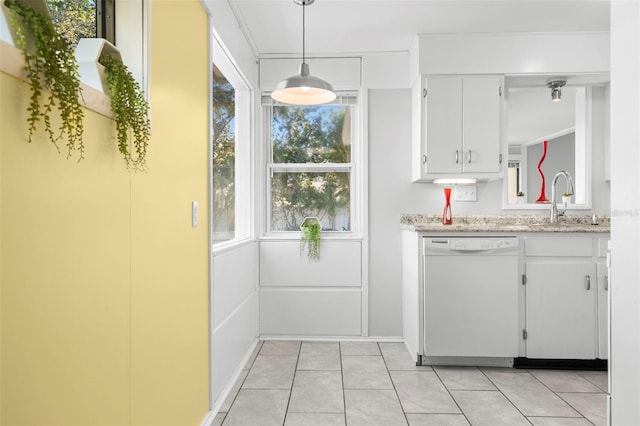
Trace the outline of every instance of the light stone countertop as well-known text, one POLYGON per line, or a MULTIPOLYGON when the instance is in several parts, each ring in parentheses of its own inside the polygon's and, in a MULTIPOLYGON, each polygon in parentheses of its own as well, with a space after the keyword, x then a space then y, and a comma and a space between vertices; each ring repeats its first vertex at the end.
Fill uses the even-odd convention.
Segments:
POLYGON ((547 215, 465 215, 453 216, 451 225, 442 225, 442 216, 436 215, 414 214, 402 214, 400 224, 401 229, 419 232, 479 232, 542 233, 546 232, 587 233, 610 233, 610 221, 608 217, 598 217, 598 225, 591 225, 591 216, 577 216, 569 215, 560 217, 558 224, 551 224, 547 215))

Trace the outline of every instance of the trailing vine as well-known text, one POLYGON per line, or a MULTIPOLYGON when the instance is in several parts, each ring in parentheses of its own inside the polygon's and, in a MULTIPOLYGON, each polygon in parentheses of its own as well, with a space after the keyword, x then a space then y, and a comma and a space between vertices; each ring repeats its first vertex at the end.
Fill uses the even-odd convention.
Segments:
POLYGON ((28 111, 29 142, 31 142, 39 121, 44 122, 44 129, 56 149, 60 152, 59 142, 66 134, 67 158, 71 157, 74 151, 78 151, 78 161, 84 158, 83 127, 84 114, 78 98, 81 96, 80 77, 73 47, 65 38, 58 33, 49 15, 36 11, 19 0, 5 0, 4 5, 12 11, 12 25, 16 28, 17 44, 25 58, 25 67, 28 81, 31 87, 31 93, 28 111), (62 121, 57 131, 52 128, 51 114, 56 105, 62 121), (48 90, 49 94, 45 102, 41 104, 42 89, 48 90))
POLYGON ((149 106, 140 87, 129 70, 123 63, 107 54, 103 53, 98 61, 105 67, 111 100, 111 108, 115 115, 118 149, 123 156, 129 170, 140 171, 146 171, 146 158, 147 148, 150 136, 150 121, 148 117, 149 106), (133 149, 129 150, 131 144, 133 149))
POLYGON ((311 221, 302 223, 301 228, 300 250, 302 254, 306 246, 308 258, 318 260, 320 255, 320 246, 321 226, 319 222, 315 221, 311 221))

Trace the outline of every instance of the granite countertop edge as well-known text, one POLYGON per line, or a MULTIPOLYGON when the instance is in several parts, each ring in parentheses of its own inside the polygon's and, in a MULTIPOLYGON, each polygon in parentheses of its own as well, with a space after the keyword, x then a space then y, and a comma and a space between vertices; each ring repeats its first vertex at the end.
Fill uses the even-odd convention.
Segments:
POLYGON ((550 224, 547 216, 535 215, 469 215, 453 216, 452 225, 443 225, 441 217, 437 215, 415 214, 401 214, 400 229, 418 232, 493 232, 498 233, 502 232, 519 233, 610 233, 610 221, 608 217, 598 217, 598 225, 591 224, 592 216, 562 216, 557 224, 550 224))

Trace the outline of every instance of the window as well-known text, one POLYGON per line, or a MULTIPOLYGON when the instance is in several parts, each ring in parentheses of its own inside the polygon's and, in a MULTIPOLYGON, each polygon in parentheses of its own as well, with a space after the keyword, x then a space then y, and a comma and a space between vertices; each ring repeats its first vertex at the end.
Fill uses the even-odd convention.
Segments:
POLYGON ((352 96, 341 96, 335 103, 316 106, 297 106, 270 104, 270 98, 264 100, 269 126, 270 155, 267 166, 268 180, 268 228, 270 232, 297 231, 306 216, 315 216, 321 221, 323 231, 350 232, 354 230, 353 222, 355 201, 354 192, 356 185, 354 144, 355 139, 356 98, 352 96))
POLYGON ((211 236, 213 244, 244 239, 250 236, 252 232, 251 171, 251 90, 243 77, 235 67, 215 38, 212 43, 211 104, 211 236))
POLYGON ((233 239, 235 234, 235 109, 235 91, 233 87, 214 63, 213 70, 213 98, 212 105, 213 117, 212 121, 213 135, 212 183, 213 189, 213 233, 215 242, 219 242, 233 239))
POLYGON ((79 38, 104 38, 115 44, 115 0, 47 0, 48 5, 54 22, 59 30, 73 45, 77 45, 79 38))

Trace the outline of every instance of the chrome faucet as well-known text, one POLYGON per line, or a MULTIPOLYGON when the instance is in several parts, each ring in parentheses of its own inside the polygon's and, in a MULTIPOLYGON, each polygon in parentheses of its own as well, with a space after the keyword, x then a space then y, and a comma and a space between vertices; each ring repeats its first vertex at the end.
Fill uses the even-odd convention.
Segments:
POLYGON ((558 179, 561 175, 565 177, 567 184, 567 194, 572 195, 574 194, 574 187, 571 175, 566 171, 560 171, 556 173, 552 181, 551 207, 550 216, 550 223, 558 223, 558 216, 564 214, 564 212, 559 215, 556 200, 556 191, 557 183, 558 179))

